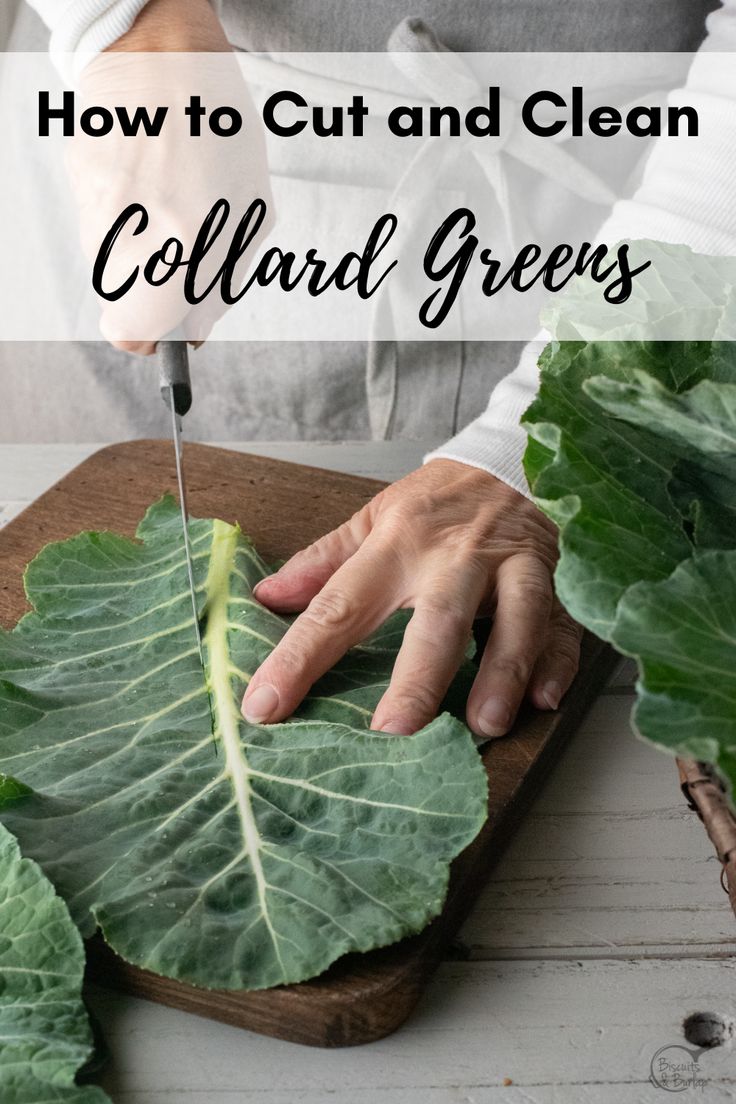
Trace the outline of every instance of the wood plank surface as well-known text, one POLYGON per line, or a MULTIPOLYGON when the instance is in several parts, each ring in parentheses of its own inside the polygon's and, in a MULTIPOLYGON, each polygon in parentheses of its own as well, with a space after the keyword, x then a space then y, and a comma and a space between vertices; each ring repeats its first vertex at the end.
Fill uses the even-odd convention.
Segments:
MULTIPOLYGON (((323 1052, 291 1047, 276 1039, 255 1039, 223 1025, 214 1025, 136 1001, 120 1005, 114 995, 96 991, 92 996, 94 1009, 105 1024, 117 1067, 105 1082, 117 1104, 409 1104, 664 1104, 672 1095, 648 1083, 651 1059, 660 1047, 684 1043, 682 1021, 691 1012, 708 1010, 733 1016, 736 963, 657 961, 640 962, 602 960, 590 963, 533 961, 486 963, 446 963, 435 973, 415 1014, 397 1033, 366 1048, 323 1052)), ((735 1084, 733 1049, 723 1046, 700 1057, 705 1090, 691 1089, 671 1098, 713 1104, 733 1100, 735 1084)))
POLYGON ((633 737, 628 724, 634 696, 608 693, 598 699, 544 787, 478 899, 460 934, 475 960, 515 959, 673 958, 710 956, 728 958, 735 952, 736 923, 719 880, 720 864, 695 815, 684 804, 672 757, 633 737))
MULTIPOLYGON (((344 1046, 374 1040, 394 1030, 408 1015, 546 772, 614 665, 612 653, 588 637, 576 685, 557 715, 524 712, 512 738, 490 744, 482 756, 490 778, 490 819, 478 838, 454 864, 449 896, 442 915, 419 936, 371 954, 347 956, 317 980, 258 993, 216 993, 183 985, 128 967, 98 943, 92 947, 92 976, 160 1001, 283 1038, 321 1046, 344 1046)), ((268 559, 285 557, 345 519, 380 489, 380 482, 201 446, 189 446, 185 454, 191 513, 239 521, 268 559)), ((0 620, 12 625, 25 607, 20 580, 23 566, 47 541, 63 538, 86 528, 108 528, 131 535, 146 506, 176 483, 171 444, 141 441, 102 449, 48 492, 4 529, 0 537, 0 620)))
MULTIPOLYGON (((413 440, 330 442, 301 441, 293 442, 261 441, 237 442, 202 442, 212 446, 240 452, 386 481, 395 481, 421 465, 423 457, 437 442, 413 440)), ((94 443, 40 444, 0 444, 0 501, 25 500, 27 504, 42 494, 63 475, 103 447, 104 442, 94 443)))

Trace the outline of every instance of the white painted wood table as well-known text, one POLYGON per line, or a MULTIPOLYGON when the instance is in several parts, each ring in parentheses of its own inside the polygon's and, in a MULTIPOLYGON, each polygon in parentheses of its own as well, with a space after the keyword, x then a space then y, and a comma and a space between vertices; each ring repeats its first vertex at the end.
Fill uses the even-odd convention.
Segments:
MULTIPOLYGON (((667 1101, 669 1094, 648 1082, 652 1057, 663 1046, 683 1042, 682 1019, 701 1010, 736 1016, 735 921, 720 885, 718 862, 700 824, 682 802, 673 761, 633 738, 627 724, 633 696, 624 671, 610 683, 573 740, 492 876, 461 936, 472 951, 469 960, 443 963, 411 1021, 392 1037, 370 1046, 343 1051, 313 1050, 265 1038, 131 998, 97 990, 92 1004, 104 1027, 113 1058, 103 1084, 119 1104, 503 1104, 615 1104, 667 1101)), ((0 446, 0 525, 98 446, 0 446)), ((418 443, 364 444, 245 444, 231 447, 389 479, 416 466, 423 450, 418 443)), ((736 1059, 726 1046, 698 1058, 703 1087, 685 1089, 679 1099, 731 1100, 736 1092, 736 1059)))

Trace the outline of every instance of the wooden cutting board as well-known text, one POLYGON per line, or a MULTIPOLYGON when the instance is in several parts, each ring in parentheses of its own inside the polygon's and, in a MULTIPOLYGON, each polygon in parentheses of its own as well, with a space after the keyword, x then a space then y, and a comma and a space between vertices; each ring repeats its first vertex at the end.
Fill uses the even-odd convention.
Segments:
MULTIPOLYGON (((409 1015, 435 966, 450 952, 450 944, 490 871, 570 733, 574 730, 616 663, 614 652, 593 637, 586 635, 579 675, 557 714, 523 711, 511 736, 488 744, 481 755, 489 777, 489 819, 476 840, 453 864, 449 894, 442 914, 419 935, 371 953, 345 956, 320 977, 300 984, 251 993, 203 990, 153 975, 124 963, 97 938, 88 944, 89 979, 143 997, 266 1034, 301 1043, 330 1048, 371 1042, 394 1031, 409 1015)), ((195 516, 215 516, 241 524, 267 560, 283 559, 346 519, 383 487, 378 481, 200 445, 186 445, 185 454, 190 513, 195 516)), ((166 491, 176 492, 176 477, 172 445, 165 441, 136 441, 104 448, 82 463, 0 532, 0 623, 10 628, 26 609, 21 577, 25 566, 48 541, 63 539, 85 529, 108 529, 132 535, 147 506, 166 491)))

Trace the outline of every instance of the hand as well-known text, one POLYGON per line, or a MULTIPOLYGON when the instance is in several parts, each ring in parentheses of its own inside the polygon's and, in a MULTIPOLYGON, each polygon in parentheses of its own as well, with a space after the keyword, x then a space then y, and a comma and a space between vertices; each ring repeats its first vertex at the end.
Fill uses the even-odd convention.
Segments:
POLYGON ((350 520, 293 557, 278 572, 258 584, 254 597, 277 613, 303 611, 253 677, 243 698, 243 713, 257 724, 282 720, 292 713, 317 679, 399 607, 414 609, 389 685, 374 714, 372 729, 408 735, 428 723, 434 716, 462 659, 476 616, 494 614, 493 626, 467 705, 467 721, 474 733, 493 738, 507 733, 525 695, 540 709, 555 709, 577 671, 581 632, 553 595, 553 572, 557 557, 557 530, 531 502, 490 474, 458 462, 436 459, 384 490, 350 520))
MULTIPOLYGON (((116 288, 170 238, 181 240, 185 259, 207 213, 220 197, 231 202, 231 217, 200 267, 196 287, 203 290, 212 282, 225 258, 235 226, 252 199, 261 197, 273 212, 263 127, 237 62, 209 0, 150 0, 128 32, 84 70, 80 79, 81 111, 85 106, 124 107, 131 113, 144 106, 152 117, 159 106, 169 111, 158 136, 123 136, 117 124, 108 135, 92 137, 78 132, 68 145, 66 161, 80 215, 81 242, 85 253, 92 262, 113 222, 132 201, 143 205, 151 218, 147 230, 134 236, 130 225, 115 244, 106 268, 105 288, 116 288), (203 118, 200 137, 191 137, 184 109, 195 94, 209 111, 222 106, 237 108, 244 122, 240 133, 227 137, 214 135, 203 118)), ((101 332, 115 346, 141 355, 154 352, 157 339, 180 328, 192 344, 200 344, 227 308, 216 286, 200 304, 189 304, 184 295, 184 267, 156 288, 139 276, 132 288, 117 301, 102 300, 101 332)), ((273 223, 268 216, 257 237, 239 263, 235 284, 244 277, 249 262, 273 223)), ((156 275, 160 278, 167 266, 160 262, 156 275)))

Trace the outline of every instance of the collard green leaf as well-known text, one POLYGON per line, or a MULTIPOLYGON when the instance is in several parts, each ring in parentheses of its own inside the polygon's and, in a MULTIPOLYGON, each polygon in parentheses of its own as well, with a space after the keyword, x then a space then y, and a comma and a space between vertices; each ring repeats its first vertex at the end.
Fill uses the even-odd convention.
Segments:
MULTIPOLYGON (((683 393, 673 393, 644 372, 634 371, 633 382, 627 384, 607 377, 595 377, 584 384, 585 392, 604 410, 634 426, 640 426, 671 446, 679 459, 669 486, 670 493, 682 516, 692 519, 696 543, 709 547, 736 547, 736 385, 732 382, 719 382, 705 378, 683 393)), ((736 377, 736 357, 734 357, 730 379, 736 377)))
POLYGON ((710 762, 733 783, 736 774, 736 550, 698 552, 678 566, 669 578, 654 585, 642 584, 631 588, 622 600, 613 641, 621 651, 640 657, 641 669, 640 699, 636 708, 636 724, 641 731, 676 753, 685 748, 690 757, 710 762))
POLYGON ((624 384, 634 381, 637 367, 643 365, 652 379, 672 385, 679 379, 693 377, 665 345, 643 346, 637 343, 592 343, 588 345, 550 346, 545 354, 539 395, 525 416, 527 431, 546 452, 530 452, 526 469, 536 499, 560 527, 562 556, 557 573, 558 594, 574 617, 605 638, 611 638, 618 602, 626 588, 643 579, 664 579, 689 552, 691 547, 668 487, 677 455, 657 434, 605 414, 585 385, 599 375, 624 384))
POLYGON ((77 1086, 74 1080, 76 1072, 89 1056, 92 1048, 90 1026, 80 997, 85 960, 81 939, 67 909, 35 862, 21 857, 15 838, 0 824, 0 1101, 5 1104, 110 1104, 106 1095, 98 1088, 77 1086))
POLYGON ((531 438, 526 460, 528 478, 538 504, 559 523, 561 556, 557 576, 559 596, 577 619, 639 662, 640 677, 635 722, 640 734, 674 752, 713 762, 732 787, 736 779, 736 463, 736 346, 719 343, 578 343, 549 345, 543 360, 539 395, 523 419, 531 438))
POLYGON ((589 271, 572 281, 562 293, 554 295, 542 315, 543 326, 559 341, 605 341, 623 344, 637 340, 652 344, 667 343, 686 346, 693 337, 725 343, 736 340, 736 258, 729 256, 711 256, 695 253, 687 247, 649 240, 637 240, 619 244, 628 249, 631 270, 649 264, 633 279, 630 297, 623 303, 607 302, 589 271))
POLYGON ((33 791, 10 805, 3 818, 57 886, 85 934, 99 924, 114 950, 140 966, 206 987, 257 988, 313 977, 346 951, 365 951, 419 930, 439 911, 445 894, 450 860, 474 838, 486 816, 485 774, 466 726, 446 713, 410 739, 369 732, 371 713, 387 684, 401 636, 403 619, 393 620, 323 678, 291 720, 271 726, 247 724, 238 709, 246 681, 282 636, 289 622, 260 607, 250 592, 268 570, 241 531, 221 521, 198 520, 191 523, 195 578, 202 613, 209 688, 203 680, 194 637, 176 504, 167 498, 150 509, 138 530, 138 543, 107 533, 88 533, 46 548, 28 568, 25 586, 34 611, 0 639, 1 696, 0 767, 33 791), (217 721, 213 740, 208 695, 217 721))

